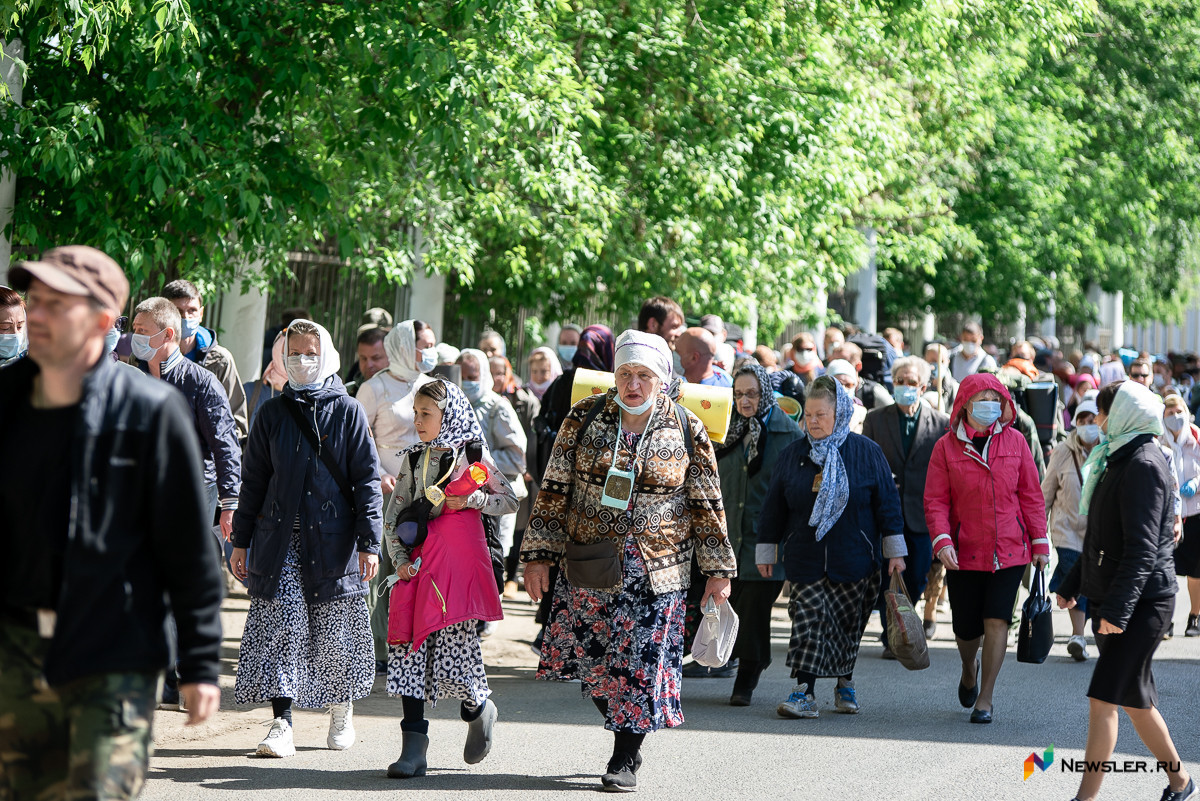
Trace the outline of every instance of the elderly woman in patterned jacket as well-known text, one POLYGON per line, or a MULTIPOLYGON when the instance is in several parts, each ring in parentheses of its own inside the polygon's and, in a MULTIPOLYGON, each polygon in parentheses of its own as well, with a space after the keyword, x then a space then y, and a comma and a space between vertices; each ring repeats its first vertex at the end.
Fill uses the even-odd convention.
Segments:
POLYGON ((626 330, 615 347, 615 390, 579 401, 565 418, 553 450, 523 545, 526 589, 535 601, 549 591, 549 564, 564 559, 542 648, 538 679, 582 681, 582 690, 605 718, 605 727, 614 733, 614 751, 601 782, 606 790, 627 791, 636 789, 636 773, 642 763, 641 746, 647 733, 684 723, 680 702, 685 602, 693 551, 707 580, 705 596, 724 604, 737 563, 727 535, 714 449, 702 423, 663 391, 671 372, 671 352, 660 336, 626 330))

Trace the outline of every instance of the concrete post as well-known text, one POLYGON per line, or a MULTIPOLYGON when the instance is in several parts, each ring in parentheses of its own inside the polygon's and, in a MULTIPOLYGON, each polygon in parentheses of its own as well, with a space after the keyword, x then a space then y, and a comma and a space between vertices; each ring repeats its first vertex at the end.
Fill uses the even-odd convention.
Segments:
MULTIPOLYGON (((240 283, 222 294, 220 319, 213 323, 222 330, 218 342, 231 352, 243 383, 260 378, 268 309, 268 296, 256 287, 252 286, 243 294, 240 283)), ((247 267, 243 276, 253 275, 261 271, 261 262, 255 262, 247 267)))
MULTIPOLYGON (((0 170, 0 277, 7 276, 11 258, 11 242, 4 232, 12 220, 16 186, 16 176, 11 170, 0 170)), ((18 105, 23 102, 23 85, 20 72, 16 62, 23 59, 23 42, 19 39, 14 39, 3 44, 3 53, 0 57, 0 74, 7 89, 10 99, 5 101, 18 105)))
POLYGON ((876 232, 873 228, 865 228, 863 232, 867 246, 867 259, 865 265, 851 278, 855 283, 857 294, 854 312, 854 322, 865 332, 876 333, 878 309, 877 298, 877 270, 876 255, 877 251, 876 232))

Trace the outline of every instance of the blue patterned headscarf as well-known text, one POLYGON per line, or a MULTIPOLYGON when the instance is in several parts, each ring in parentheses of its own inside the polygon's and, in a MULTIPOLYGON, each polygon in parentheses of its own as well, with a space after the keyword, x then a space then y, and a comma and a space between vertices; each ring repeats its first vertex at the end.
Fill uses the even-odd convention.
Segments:
MULTIPOLYGON (((822 467, 822 482, 808 523, 816 528, 816 538, 819 542, 842 516, 849 499, 849 482, 845 466, 839 449, 849 435, 854 406, 853 398, 836 379, 828 379, 837 392, 835 423, 832 433, 823 439, 815 440, 806 432, 811 448, 810 456, 815 463, 822 467)), ((816 380, 823 383, 827 379, 823 378, 816 380)))

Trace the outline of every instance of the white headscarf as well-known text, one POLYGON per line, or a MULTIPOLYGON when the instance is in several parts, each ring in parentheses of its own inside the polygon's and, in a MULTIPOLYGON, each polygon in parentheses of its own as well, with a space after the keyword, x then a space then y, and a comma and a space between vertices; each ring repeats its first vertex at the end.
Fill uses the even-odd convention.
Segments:
POLYGON ((672 371, 672 358, 671 351, 664 339, 656 334, 642 332, 630 329, 623 332, 616 341, 614 353, 614 372, 625 364, 637 364, 645 366, 655 373, 665 386, 670 383, 672 371))
MULTIPOLYGON (((337 374, 341 368, 340 356, 333 344, 331 336, 323 326, 310 320, 294 320, 288 326, 284 349, 285 359, 288 352, 287 341, 291 337, 293 327, 299 323, 306 323, 313 326, 318 330, 319 340, 319 369, 316 383, 323 384, 329 378, 337 374)), ((299 389, 293 385, 293 389, 299 389)))
POLYGON ((494 390, 494 381, 490 371, 489 360, 487 356, 480 350, 472 348, 467 348, 460 351, 460 359, 465 356, 469 356, 473 358, 479 366, 479 380, 482 390, 481 396, 485 395, 494 390))
POLYGON ((535 355, 541 354, 545 356, 549 362, 551 374, 551 380, 555 379, 563 374, 563 370, 556 352, 548 346, 542 346, 535 349, 531 354, 529 358, 531 361, 535 355))
POLYGON ((412 383, 421 375, 416 363, 416 348, 414 320, 405 320, 396 325, 389 331, 384 340, 384 346, 389 360, 388 371, 399 379, 412 383))

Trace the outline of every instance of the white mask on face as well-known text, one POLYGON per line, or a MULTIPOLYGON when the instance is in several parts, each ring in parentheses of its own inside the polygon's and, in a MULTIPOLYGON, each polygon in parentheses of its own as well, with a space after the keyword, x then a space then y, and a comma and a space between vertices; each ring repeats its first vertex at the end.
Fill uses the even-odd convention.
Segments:
POLYGON ((974 357, 978 351, 979 345, 972 341, 965 341, 961 343, 961 347, 963 355, 969 358, 974 357))
POLYGON ((419 350, 420 359, 417 364, 417 368, 422 374, 426 374, 432 371, 438 365, 438 354, 436 348, 428 348, 419 350))
POLYGON ((637 416, 642 414, 650 409, 654 402, 654 397, 647 398, 642 404, 635 407, 627 406, 620 398, 618 394, 614 400, 620 408, 631 415, 637 416))
POLYGON ((288 374, 289 382, 293 389, 312 389, 316 387, 320 369, 320 356, 298 355, 289 355, 286 360, 286 369, 288 374))
POLYGON ((1098 425, 1092 424, 1078 426, 1079 437, 1085 444, 1092 444, 1098 441, 1100 437, 1100 430, 1098 425))
POLYGON ((801 350, 796 352, 794 362, 801 367, 808 367, 818 360, 815 352, 811 350, 801 350))
POLYGON ((1172 414, 1164 417, 1164 424, 1167 429, 1173 432, 1180 432, 1184 427, 1186 422, 1184 414, 1172 414))

